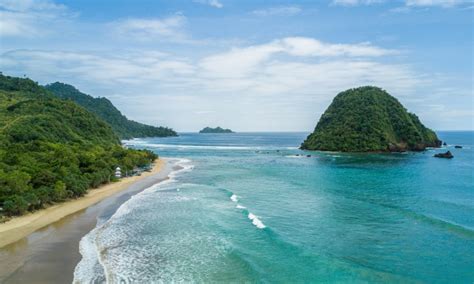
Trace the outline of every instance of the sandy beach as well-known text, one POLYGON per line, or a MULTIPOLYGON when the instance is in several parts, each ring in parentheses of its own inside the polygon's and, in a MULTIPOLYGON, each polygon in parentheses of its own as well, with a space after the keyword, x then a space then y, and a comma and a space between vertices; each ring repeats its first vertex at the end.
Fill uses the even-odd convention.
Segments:
POLYGON ((169 174, 173 169, 171 163, 167 163, 164 158, 156 161, 151 171, 143 173, 139 176, 128 177, 114 183, 108 184, 92 190, 84 197, 56 205, 40 211, 13 219, 0 225, 0 283, 71 283, 75 266, 81 258, 79 251, 79 242, 82 237, 95 227, 98 219, 108 219, 116 210, 122 204, 135 194, 159 182, 167 179, 169 174))
POLYGON ((157 160, 150 172, 145 172, 138 176, 126 177, 117 182, 107 184, 95 189, 90 190, 86 195, 80 198, 64 202, 30 214, 14 218, 0 225, 0 248, 19 240, 39 229, 55 222, 71 214, 75 213, 88 207, 112 195, 125 189, 131 184, 139 180, 155 174, 162 170, 164 164, 164 160, 157 160))

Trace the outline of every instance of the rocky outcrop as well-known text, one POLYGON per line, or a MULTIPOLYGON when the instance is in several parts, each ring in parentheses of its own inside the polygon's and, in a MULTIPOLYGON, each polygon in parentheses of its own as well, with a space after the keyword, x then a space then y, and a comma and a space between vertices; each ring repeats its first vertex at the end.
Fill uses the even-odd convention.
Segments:
POLYGON ((448 151, 444 153, 438 153, 433 156, 437 158, 441 158, 452 159, 454 157, 450 151, 448 151))

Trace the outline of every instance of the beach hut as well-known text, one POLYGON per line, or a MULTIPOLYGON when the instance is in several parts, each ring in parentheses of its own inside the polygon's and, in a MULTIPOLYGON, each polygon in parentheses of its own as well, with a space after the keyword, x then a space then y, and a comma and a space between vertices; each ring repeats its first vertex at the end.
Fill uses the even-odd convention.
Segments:
POLYGON ((115 177, 117 178, 121 178, 121 171, 120 167, 117 167, 115 171, 115 177))

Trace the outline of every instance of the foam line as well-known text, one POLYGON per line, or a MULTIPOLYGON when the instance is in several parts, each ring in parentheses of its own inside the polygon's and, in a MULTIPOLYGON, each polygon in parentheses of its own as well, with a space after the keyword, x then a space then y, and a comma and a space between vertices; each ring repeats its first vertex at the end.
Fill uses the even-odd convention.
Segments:
POLYGON ((251 221, 252 219, 252 224, 256 226, 257 228, 262 229, 266 228, 266 226, 261 221, 258 217, 253 214, 249 212, 248 217, 251 221))

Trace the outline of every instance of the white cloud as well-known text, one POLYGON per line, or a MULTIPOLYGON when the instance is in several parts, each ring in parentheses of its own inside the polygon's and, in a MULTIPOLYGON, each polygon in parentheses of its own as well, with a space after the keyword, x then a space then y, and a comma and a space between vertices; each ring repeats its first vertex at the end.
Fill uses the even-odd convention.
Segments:
POLYGON ((54 10, 63 10, 67 8, 63 5, 59 4, 55 4, 54 2, 47 0, 0 0, 0 8, 7 10, 19 12, 32 11, 40 11, 45 10, 49 11, 54 10))
POLYGON ((106 95, 131 118, 153 123, 165 124, 181 129, 198 129, 204 124, 220 123, 233 128, 243 127, 247 130, 275 130, 312 129, 315 112, 322 112, 324 107, 337 92, 350 87, 368 84, 378 85, 402 94, 408 94, 425 79, 405 65, 379 63, 372 59, 394 52, 367 44, 339 44, 325 43, 315 39, 294 37, 274 40, 264 44, 234 48, 221 53, 216 53, 193 60, 157 51, 126 53, 120 52, 94 53, 36 50, 17 50, 1 54, 0 69, 8 74, 25 75, 44 83, 58 80, 74 84, 82 90, 95 95, 106 95), (233 120, 225 121, 228 117, 239 117, 242 110, 252 114, 242 118, 237 126, 233 120), (295 112, 290 110, 298 110, 299 115, 295 118, 295 112))
POLYGON ((279 6, 275 7, 271 7, 266 9, 261 9, 252 11, 252 14, 259 16, 291 16, 296 15, 302 12, 301 8, 297 6, 279 6))
POLYGON ((396 13, 408 13, 415 9, 428 8, 449 8, 460 7, 464 9, 472 9, 473 0, 405 0, 405 5, 391 9, 389 11, 396 13))
POLYGON ((194 2, 202 4, 204 4, 217 8, 223 8, 223 4, 217 0, 194 0, 194 2))
POLYGON ((55 4, 54 2, 46 0, 0 0, 0 36, 33 37, 41 36, 51 32, 51 26, 57 26, 59 22, 64 21, 69 17, 73 16, 64 5, 55 4))
POLYGON ((406 6, 415 7, 432 7, 436 6, 441 7, 453 7, 458 5, 467 4, 473 4, 473 0, 406 0, 406 6))
MULTIPOLYGON (((473 0, 404 0, 406 7, 442 7, 444 8, 457 6, 467 4, 473 4, 473 0)), ((387 2, 386 0, 333 0, 332 3, 333 5, 350 6, 369 5, 387 2)), ((404 10, 400 8, 395 9, 401 9, 400 11, 404 10)))
POLYGON ((315 39, 302 37, 291 37, 280 40, 286 52, 292 55, 303 56, 340 56, 363 57, 375 57, 397 53, 395 50, 389 50, 374 46, 369 43, 349 44, 337 44, 325 43, 315 39))
POLYGON ((377 57, 396 53, 396 51, 385 49, 368 44, 370 43, 350 44, 337 44, 325 43, 312 38, 300 37, 290 37, 276 40, 269 43, 241 48, 235 48, 227 52, 210 56, 201 60, 200 65, 205 72, 218 74, 218 76, 228 76, 237 77, 250 72, 258 72, 261 63, 266 61, 273 56, 280 54, 289 56, 302 57, 316 57, 320 58, 341 57, 377 57))
POLYGON ((109 24, 116 33, 122 36, 131 37, 142 40, 149 40, 156 39, 178 41, 183 41, 187 40, 187 37, 183 30, 186 23, 186 18, 182 15, 177 14, 166 18, 154 18, 150 19, 138 18, 132 18, 116 21, 109 24))
POLYGON ((385 2, 385 0, 333 0, 332 3, 334 5, 349 6, 368 5, 380 3, 385 2))
MULTIPOLYGON (((396 12, 409 12, 410 8, 423 7, 436 7, 447 8, 459 6, 465 6, 469 8, 474 2, 473 0, 400 0, 400 2, 404 2, 404 6, 392 9, 391 11, 396 12)), ((385 2, 390 2, 386 0, 333 0, 332 3, 333 5, 346 6, 351 6, 370 5, 383 3, 385 2)))
POLYGON ((169 76, 181 76, 193 72, 193 67, 184 60, 177 60, 170 58, 163 53, 149 52, 144 52, 124 54, 117 56, 76 52, 33 50, 17 50, 2 54, 2 62, 1 66, 3 70, 20 69, 33 78, 57 77, 60 74, 70 77, 75 77, 79 80, 90 82, 100 82, 100 84, 118 84, 116 83, 129 84, 140 83, 146 81, 160 80, 165 79, 169 76))
MULTIPOLYGON (((0 56, 0 69, 11 75, 26 75, 43 83, 59 80, 76 85, 80 89, 93 95, 108 96, 127 115, 134 119, 150 123, 164 124, 182 130, 194 130, 208 124, 221 124, 237 130, 293 130, 312 129, 317 118, 337 93, 348 88, 364 85, 378 85, 405 102, 409 102, 408 109, 414 110, 411 106, 421 103, 409 103, 418 98, 419 92, 424 92, 423 100, 439 105, 439 98, 435 98, 435 93, 425 94, 424 87, 428 85, 445 84, 438 77, 417 72, 408 64, 386 63, 385 57, 397 52, 368 44, 326 43, 313 38, 291 37, 275 40, 262 44, 231 48, 225 51, 191 59, 160 51, 132 52, 109 51, 102 53, 32 50, 19 50, 7 52, 0 56)), ((436 121, 436 112, 426 112, 421 115, 436 121)))

